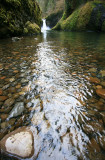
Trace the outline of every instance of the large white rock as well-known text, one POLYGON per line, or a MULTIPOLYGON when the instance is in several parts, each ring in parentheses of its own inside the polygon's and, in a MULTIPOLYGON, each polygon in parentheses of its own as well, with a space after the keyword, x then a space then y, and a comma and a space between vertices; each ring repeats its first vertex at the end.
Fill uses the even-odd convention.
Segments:
POLYGON ((30 134, 27 130, 26 132, 23 132, 17 133, 13 135, 8 138, 7 139, 5 145, 7 153, 8 152, 19 156, 25 158, 30 156, 32 152, 33 144, 32 144, 33 142, 31 132, 30 134))

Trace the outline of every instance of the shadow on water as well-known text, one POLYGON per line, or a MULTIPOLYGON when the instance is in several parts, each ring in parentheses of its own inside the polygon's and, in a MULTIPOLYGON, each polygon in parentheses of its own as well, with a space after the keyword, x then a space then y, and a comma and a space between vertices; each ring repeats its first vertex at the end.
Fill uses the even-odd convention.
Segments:
MULTIPOLYGON (((31 126, 31 130, 35 130, 34 134, 35 144, 35 152, 31 159, 44 160, 59 160, 57 159, 66 160, 103 160, 105 156, 105 147, 104 149, 105 141, 105 100, 96 95, 97 84, 105 88, 105 86, 102 86, 102 82, 105 82, 105 76, 101 76, 101 70, 105 70, 105 35, 97 33, 82 33, 68 32, 46 31, 36 37, 24 37, 17 41, 14 41, 10 39, 0 41, 0 87, 3 91, 3 95, 16 100, 13 105, 6 109, 13 108, 15 103, 20 102, 24 102, 25 109, 20 116, 10 118, 16 122, 12 124, 8 119, 3 120, 1 116, 1 134, 5 134, 21 126, 31 126), (91 83, 91 77, 100 79, 98 83, 91 83), (6 125, 9 124, 9 127, 6 125)), ((10 112, 4 109, 4 102, 0 101, 0 109, 1 115, 6 114, 9 116, 10 112)))

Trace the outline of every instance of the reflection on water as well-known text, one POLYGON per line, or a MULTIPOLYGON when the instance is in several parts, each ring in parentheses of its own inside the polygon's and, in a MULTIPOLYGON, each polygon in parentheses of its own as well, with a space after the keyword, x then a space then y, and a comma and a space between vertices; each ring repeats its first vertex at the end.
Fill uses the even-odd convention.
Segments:
POLYGON ((105 98, 99 97, 96 93, 96 88, 105 88, 105 76, 103 71, 105 71, 105 34, 87 33, 77 33, 59 32, 49 31, 43 40, 43 34, 36 37, 26 37, 22 38, 17 41, 13 41, 10 39, 0 41, 0 91, 1 133, 2 137, 10 131, 25 125, 31 126, 37 129, 37 139, 35 136, 35 155, 31 158, 32 160, 36 154, 38 160, 59 160, 57 159, 66 160, 103 160, 105 156, 105 98), (22 114, 16 116, 8 119, 11 110, 17 102, 24 102, 24 106, 25 108, 22 114), (7 102, 2 98, 8 99, 12 98, 14 101, 12 105, 3 105, 7 102), (11 123, 11 121, 15 121, 15 123, 11 123))

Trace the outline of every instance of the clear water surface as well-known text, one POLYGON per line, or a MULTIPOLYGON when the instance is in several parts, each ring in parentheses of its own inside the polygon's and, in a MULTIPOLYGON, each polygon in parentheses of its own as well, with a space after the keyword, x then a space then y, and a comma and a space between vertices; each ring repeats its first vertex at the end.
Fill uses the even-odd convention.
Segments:
MULTIPOLYGON (((105 100, 96 94, 96 89, 99 87, 105 88, 102 84, 105 80, 105 76, 101 76, 101 71, 105 69, 105 34, 101 33, 87 32, 83 33, 73 32, 67 32, 47 31, 44 33, 37 36, 16 38, 0 40, 0 87, 3 91, 3 96, 7 96, 15 99, 14 104, 18 102, 24 102, 25 108, 22 114, 15 117, 15 123, 9 125, 9 126, 1 126, 1 134, 5 135, 9 132, 21 126, 30 126, 36 129, 36 132, 34 136, 35 140, 35 155, 29 159, 46 160, 105 160, 105 100), (98 78, 100 82, 98 83, 90 81, 89 77, 98 78)), ((5 102, 0 102, 1 115, 8 115, 4 122, 1 118, 1 125, 3 122, 7 123, 14 118, 8 119, 10 111, 2 111, 5 102)))

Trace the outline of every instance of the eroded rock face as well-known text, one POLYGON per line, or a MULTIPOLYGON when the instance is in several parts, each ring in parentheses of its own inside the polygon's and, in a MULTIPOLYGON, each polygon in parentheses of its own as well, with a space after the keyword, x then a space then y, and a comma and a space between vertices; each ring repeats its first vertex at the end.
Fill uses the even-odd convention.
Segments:
POLYGON ((0 144, 2 152, 6 153, 10 152, 9 153, 23 158, 27 158, 32 156, 34 152, 33 136, 32 133, 29 128, 23 127, 18 129, 17 129, 6 136, 1 140, 0 144))

